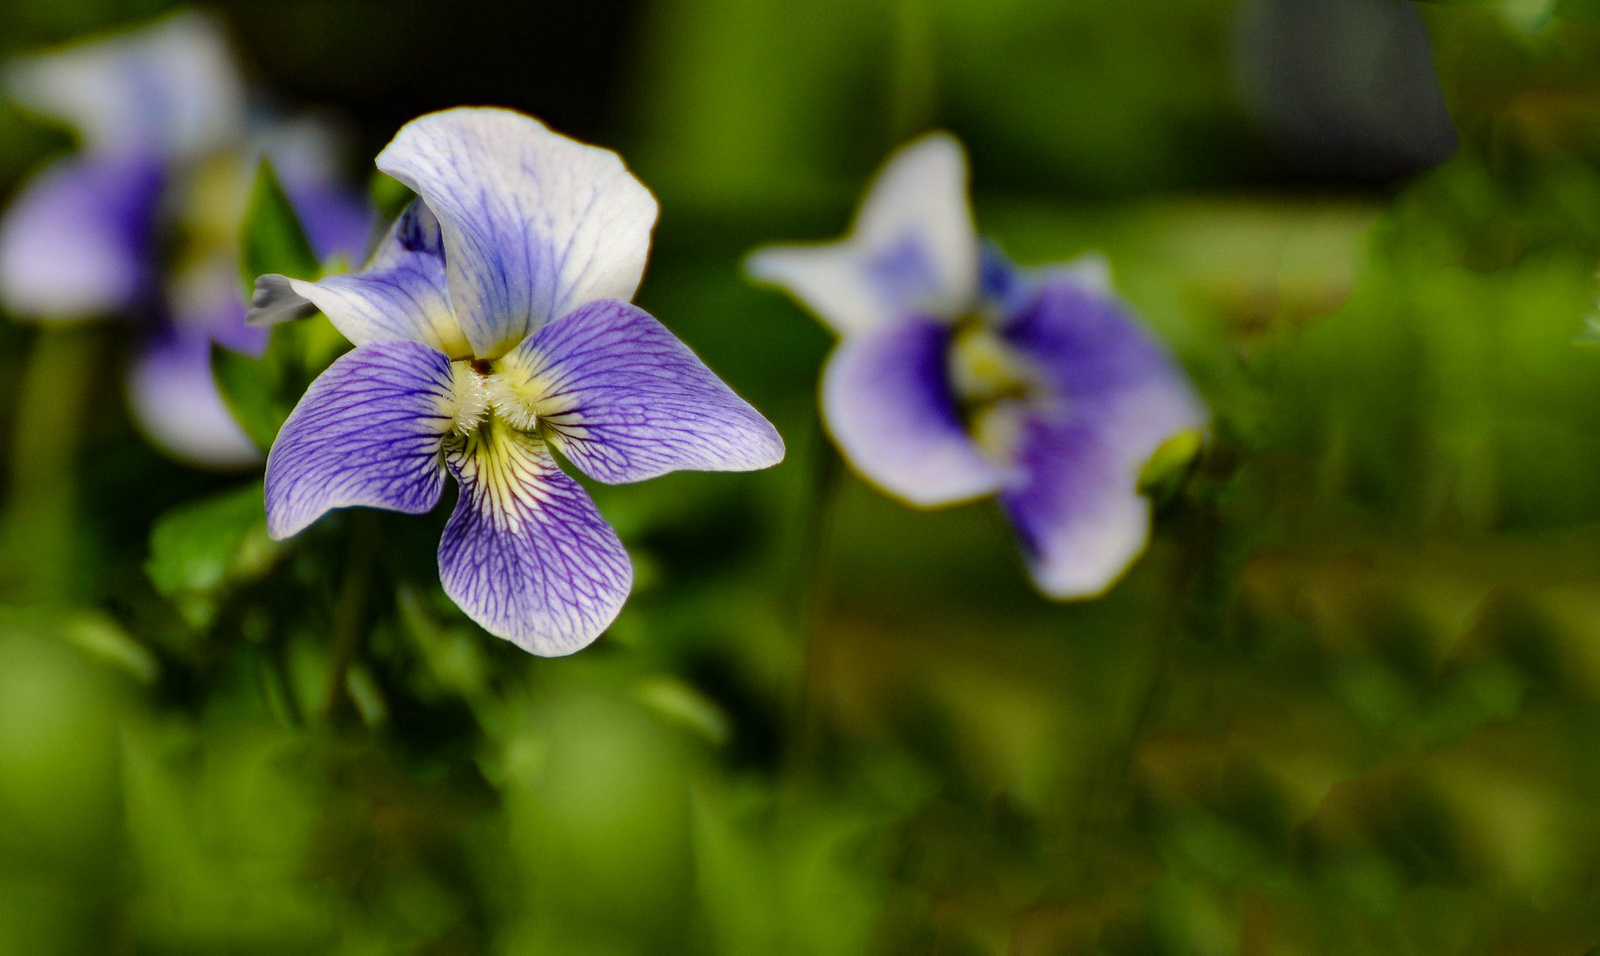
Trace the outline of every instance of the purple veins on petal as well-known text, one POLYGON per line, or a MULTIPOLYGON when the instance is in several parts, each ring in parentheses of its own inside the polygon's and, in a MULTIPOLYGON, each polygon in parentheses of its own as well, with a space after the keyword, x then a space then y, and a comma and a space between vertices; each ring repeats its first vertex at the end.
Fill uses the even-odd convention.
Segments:
POLYGON ((453 424, 452 369, 446 355, 418 343, 392 342, 363 345, 341 357, 315 380, 283 426, 269 454, 266 470, 266 501, 269 533, 279 539, 295 534, 332 508, 362 505, 418 514, 434 508, 442 492, 444 472, 440 459, 441 440, 453 424))
POLYGON ((783 459, 783 440, 767 420, 719 379, 688 347, 645 311, 626 303, 605 299, 582 307, 541 329, 503 361, 512 389, 533 400, 538 420, 547 427, 550 442, 588 476, 609 483, 636 482, 676 470, 745 471, 770 467, 783 459))
POLYGON ((476 434, 448 442, 446 461, 462 490, 439 547, 441 581, 449 597, 486 630, 542 657, 575 653, 595 640, 618 614, 633 584, 631 563, 614 530, 604 521, 583 489, 560 470, 539 438, 494 422, 476 434))
POLYGON ((617 154, 558 135, 530 117, 502 109, 464 108, 431 114, 409 122, 377 157, 377 166, 415 191, 438 218, 443 238, 450 299, 474 355, 492 360, 517 346, 530 332, 587 302, 605 298, 631 299, 643 273, 657 211, 656 199, 630 174, 617 154))
POLYGON ((822 397, 825 422, 848 462, 866 478, 911 504, 927 507, 974 498, 997 490, 1006 480, 1008 472, 987 458, 969 436, 950 382, 949 361, 952 333, 948 326, 932 319, 913 319, 845 338, 829 359, 823 375, 822 397))
POLYGON ((359 273, 333 275, 316 282, 276 275, 258 277, 248 319, 254 325, 269 325, 319 310, 353 344, 405 341, 419 342, 456 357, 472 353, 452 309, 446 284, 444 255, 437 222, 421 200, 413 202, 384 236, 367 267, 359 273))

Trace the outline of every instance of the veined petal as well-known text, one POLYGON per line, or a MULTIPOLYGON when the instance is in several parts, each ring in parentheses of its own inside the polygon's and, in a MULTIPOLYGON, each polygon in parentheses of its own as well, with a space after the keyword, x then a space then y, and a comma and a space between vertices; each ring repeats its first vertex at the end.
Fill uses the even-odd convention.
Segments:
POLYGON ((1001 501, 1019 535, 1035 581, 1045 593, 1060 599, 1097 594, 1113 583, 1144 548, 1150 524, 1150 504, 1137 490, 1141 471, 1160 445, 1179 431, 1203 428, 1208 414, 1176 364, 1120 303, 1073 275, 1045 277, 1031 305, 1007 324, 1004 337, 1047 378, 1053 396, 1017 413, 1012 445, 1021 478, 1001 494, 1001 501))
POLYGON ((1006 481, 1007 473, 983 455, 968 434, 961 419, 949 376, 950 328, 931 319, 917 319, 885 326, 844 339, 829 359, 823 375, 822 398, 825 422, 844 456, 857 471, 884 490, 912 504, 925 507, 947 504, 992 493, 1006 481))
POLYGON ((445 354, 412 341, 365 344, 338 359, 314 381, 285 423, 271 449, 266 466, 266 505, 269 533, 278 540, 299 532, 331 508, 369 506, 409 513, 423 513, 435 506, 442 492, 444 473, 440 452, 442 438, 451 428, 456 414, 451 365, 445 354))
POLYGON ((615 153, 560 136, 529 117, 504 109, 462 108, 426 115, 407 124, 377 158, 377 166, 418 193, 437 216, 442 228, 450 300, 477 358, 492 359, 511 349, 536 328, 588 302, 603 298, 630 299, 642 277, 658 207, 652 195, 628 171, 615 153))
POLYGON ((125 310, 149 295, 154 278, 153 221, 164 178, 160 165, 149 157, 120 156, 99 158, 76 157, 55 162, 27 185, 0 220, 0 299, 13 314, 43 318, 74 318, 103 315, 125 310))
POLYGON ((176 459, 202 467, 228 469, 258 465, 263 456, 246 435, 225 404, 215 382, 211 364, 211 340, 203 330, 168 327, 149 336, 131 353, 127 374, 128 397, 135 418, 151 442, 176 459))
POLYGON ((242 81, 222 29, 211 17, 187 12, 158 21, 151 26, 14 62, 5 73, 5 85, 11 96, 29 108, 76 125, 88 150, 100 153, 154 153, 172 160, 189 160, 237 140, 244 126, 245 96, 242 81))
POLYGON ((314 282, 273 274, 257 278, 248 321, 256 325, 270 325, 321 310, 353 344, 409 341, 422 343, 455 358, 473 354, 452 310, 445 279, 445 261, 438 223, 421 200, 412 203, 388 232, 366 269, 360 273, 336 275, 314 282))
POLYGON ((486 630, 540 656, 568 655, 592 643, 617 616, 632 586, 632 563, 613 529, 604 521, 583 489, 560 470, 540 439, 494 421, 468 438, 453 440, 446 456, 462 492, 439 545, 440 580, 451 599, 486 630))
POLYGON ((586 305, 540 329, 500 362, 501 401, 513 422, 527 412, 548 426, 550 442, 588 476, 609 483, 636 482, 676 470, 745 471, 770 467, 783 459, 783 441, 771 424, 716 376, 694 353, 648 313, 623 301, 607 300, 586 305))
POLYGON ((934 132, 895 153, 871 186, 849 236, 836 243, 769 247, 756 251, 747 262, 747 270, 754 279, 782 286, 841 334, 863 331, 887 321, 912 315, 955 319, 975 304, 979 291, 979 247, 967 198, 967 165, 961 144, 949 134, 934 132))

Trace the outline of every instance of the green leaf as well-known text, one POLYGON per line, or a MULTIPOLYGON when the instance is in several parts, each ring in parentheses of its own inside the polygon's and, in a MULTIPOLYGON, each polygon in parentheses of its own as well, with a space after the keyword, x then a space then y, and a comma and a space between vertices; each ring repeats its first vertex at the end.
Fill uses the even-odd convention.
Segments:
POLYGON ((274 327, 266 352, 258 358, 218 347, 213 349, 213 366, 218 385, 226 403, 249 437, 262 449, 270 447, 283 423, 313 379, 350 345, 323 315, 319 314, 306 318, 274 327))
POLYGON ((173 600, 184 617, 196 627, 208 626, 229 587, 261 578, 272 568, 283 548, 267 534, 262 482, 257 482, 179 507, 158 518, 152 530, 145 570, 158 592, 173 600))
MULTIPOLYGON (((349 345, 321 314, 274 327, 267 349, 261 356, 251 356, 218 347, 213 350, 213 368, 224 400, 249 437, 261 448, 269 448, 282 424, 311 381, 349 345)), ((262 161, 253 187, 241 237, 243 269, 247 286, 260 274, 278 273, 315 279, 323 272, 290 203, 269 163, 262 161)))
POLYGON ((397 218, 416 197, 408 187, 383 172, 375 172, 369 183, 369 198, 381 222, 389 222, 397 218))
POLYGON ((1138 486, 1140 491, 1159 503, 1171 498, 1183 481, 1204 444, 1206 434, 1200 429, 1186 429, 1173 435, 1157 448, 1141 471, 1138 486))
POLYGON ((241 256, 242 277, 248 291, 259 275, 279 273, 300 278, 313 278, 319 276, 321 265, 302 227, 291 203, 269 163, 264 159, 259 166, 243 225, 241 256))

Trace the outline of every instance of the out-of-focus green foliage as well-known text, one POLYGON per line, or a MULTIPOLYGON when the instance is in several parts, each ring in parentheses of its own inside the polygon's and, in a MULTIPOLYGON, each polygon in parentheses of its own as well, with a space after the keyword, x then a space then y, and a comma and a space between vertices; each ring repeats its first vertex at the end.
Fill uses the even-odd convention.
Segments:
MULTIPOLYGON (((348 344, 322 315, 288 323, 275 330, 263 355, 255 356, 219 347, 213 360, 217 382, 227 404, 248 435, 260 448, 267 448, 309 384, 348 344)), ((241 229, 241 263, 247 291, 257 276, 273 273, 314 280, 323 271, 269 162, 261 160, 241 229)))
POLYGON ((240 582, 258 579, 270 570, 281 547, 268 538, 262 484, 255 482, 176 508, 161 517, 151 529, 150 556, 144 567, 155 589, 170 600, 192 625, 204 627, 215 613, 215 596, 221 591, 240 582))
MULTIPOLYGON (((1578 342, 1594 309, 1600 246, 1600 27, 1577 2, 1418 4, 1460 146, 1442 165, 1376 184, 1307 170, 1276 154, 1240 92, 1236 3, 1176 2, 651 0, 632 12, 620 95, 605 135, 661 199, 662 217, 640 301, 776 422, 790 447, 782 467, 750 475, 687 474, 591 491, 635 558, 636 594, 606 638, 574 658, 535 660, 471 626, 438 590, 435 550, 444 517, 339 512, 282 544, 266 540, 257 476, 200 478, 159 461, 120 418, 93 334, 0 330, 0 438, 7 442, 0 613, 0 953, 489 953, 1391 954, 1584 953, 1600 945, 1600 351, 1578 342), (783 298, 741 282, 739 259, 756 242, 836 235, 866 178, 891 145, 932 123, 951 127, 970 147, 978 222, 1023 264, 1105 253, 1120 291, 1182 360, 1215 415, 1210 435, 1150 471, 1160 505, 1149 553, 1100 600, 1051 605, 1028 587, 1007 528, 989 504, 916 512, 877 495, 840 466, 817 425, 815 388, 829 335, 783 298)), ((318 317, 277 329, 263 359, 218 354, 219 382, 262 445, 341 342, 318 317)), ((314 274, 282 195, 263 178, 244 234, 251 270, 314 274)), ((160 4, 27 3, 0 9, 17 47, 149 12, 160 4)), ((283 14, 327 43, 380 44, 371 6, 307 5, 283 14)), ((53 135, 0 113, 0 172, 6 189, 51 152, 53 135)), ((467 62, 498 83, 485 98, 549 115, 513 77, 467 62)), ((533 56, 555 7, 514 22, 533 56)), ((428 48, 392 15, 398 51, 428 48)), ((222 5, 236 24, 258 23, 252 4, 222 5)))

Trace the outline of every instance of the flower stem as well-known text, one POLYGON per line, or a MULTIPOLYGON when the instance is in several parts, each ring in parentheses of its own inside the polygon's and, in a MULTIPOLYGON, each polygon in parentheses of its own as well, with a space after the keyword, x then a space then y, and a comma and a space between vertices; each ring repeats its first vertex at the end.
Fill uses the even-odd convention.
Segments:
POLYGON ((1161 591, 1170 596, 1170 605, 1159 616, 1149 640, 1144 667, 1136 667, 1129 695, 1125 730, 1110 743, 1104 768, 1098 776, 1105 784, 1085 801, 1074 845, 1078 856, 1094 865, 1097 854, 1107 852, 1096 836, 1110 832, 1124 819, 1136 794, 1133 773, 1142 745, 1156 723, 1171 688, 1174 649, 1182 634, 1193 634, 1200 626, 1197 592, 1205 589, 1207 575, 1214 574, 1222 527, 1219 514, 1208 505, 1190 501, 1179 528, 1179 548, 1166 575, 1168 581, 1161 591))
POLYGON ((814 450, 809 513, 807 517, 802 573, 797 576, 796 611, 795 617, 800 644, 800 682, 795 703, 794 738, 789 755, 794 763, 805 763, 815 757, 820 741, 820 719, 816 705, 825 688, 828 665, 823 646, 827 639, 823 632, 832 595, 832 582, 829 565, 837 503, 843 475, 843 461, 819 422, 814 434, 814 450))
POLYGON ((75 473, 87 419, 90 384, 96 377, 102 335, 94 328, 46 326, 37 333, 22 378, 12 441, 11 473, 5 512, 7 570, 17 596, 27 602, 48 602, 66 599, 72 591, 81 540, 75 520, 76 491, 75 473))
POLYGON ((889 79, 888 128, 893 133, 890 148, 899 145, 935 120, 937 95, 934 63, 935 57, 929 13, 925 0, 897 0, 893 7, 894 27, 889 59, 890 73, 889 79))
POLYGON ((361 642, 377 536, 376 515, 364 508, 352 511, 348 554, 338 602, 334 615, 334 639, 327 683, 320 714, 326 724, 337 719, 349 698, 347 685, 350 666, 357 656, 361 642))

